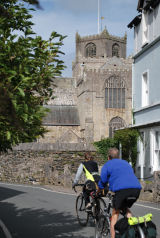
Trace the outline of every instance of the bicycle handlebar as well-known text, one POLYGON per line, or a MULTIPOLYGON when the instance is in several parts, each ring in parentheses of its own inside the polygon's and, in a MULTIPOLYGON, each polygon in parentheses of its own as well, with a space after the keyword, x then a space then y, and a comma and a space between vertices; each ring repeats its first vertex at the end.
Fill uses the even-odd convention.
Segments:
POLYGON ((77 194, 77 191, 75 187, 81 186, 81 187, 85 185, 83 184, 76 184, 73 189, 74 189, 74 190, 77 194))

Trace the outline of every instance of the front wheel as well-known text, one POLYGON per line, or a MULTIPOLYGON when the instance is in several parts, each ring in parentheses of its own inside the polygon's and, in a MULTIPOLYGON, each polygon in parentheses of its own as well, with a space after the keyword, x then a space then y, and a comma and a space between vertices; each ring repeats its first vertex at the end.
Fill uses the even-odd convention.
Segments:
POLYGON ((88 222, 89 216, 88 212, 86 212, 85 207, 85 200, 83 196, 83 194, 82 194, 78 195, 78 196, 76 200, 76 212, 78 221, 81 226, 86 226, 88 222))
POLYGON ((101 215, 96 219, 95 232, 95 238, 108 238, 112 237, 110 235, 110 223, 108 219, 103 215, 101 215))
POLYGON ((96 217, 101 215, 106 207, 106 204, 104 200, 102 199, 104 198, 98 198, 97 203, 95 214, 96 217))

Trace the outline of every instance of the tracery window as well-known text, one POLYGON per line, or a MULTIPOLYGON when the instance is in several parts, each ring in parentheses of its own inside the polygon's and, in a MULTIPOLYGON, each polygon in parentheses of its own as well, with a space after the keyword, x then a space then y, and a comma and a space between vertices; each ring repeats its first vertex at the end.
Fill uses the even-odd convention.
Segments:
POLYGON ((114 119, 113 117, 109 123, 109 137, 113 138, 115 130, 118 129, 119 129, 125 126, 125 123, 123 119, 119 117, 114 117, 114 119))
POLYGON ((95 57, 96 55, 96 45, 93 43, 89 43, 88 45, 87 43, 86 50, 86 57, 95 57))
POLYGON ((124 80, 123 80, 120 78, 115 76, 111 76, 110 78, 106 80, 105 87, 105 108, 125 108, 125 85, 124 80))
POLYGON ((114 45, 113 43, 112 50, 112 58, 114 56, 119 57, 119 45, 115 43, 114 45))

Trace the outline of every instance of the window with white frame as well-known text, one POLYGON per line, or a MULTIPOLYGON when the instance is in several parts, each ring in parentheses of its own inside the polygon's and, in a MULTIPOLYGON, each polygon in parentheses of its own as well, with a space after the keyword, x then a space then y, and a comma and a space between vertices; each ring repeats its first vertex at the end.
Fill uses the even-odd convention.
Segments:
POLYGON ((150 164, 152 168, 152 172, 156 171, 160 169, 160 127, 159 129, 157 128, 156 130, 152 130, 151 133, 151 137, 150 152, 150 157, 151 159, 150 164))
POLYGON ((140 178, 143 179, 144 177, 144 166, 145 162, 144 159, 145 155, 144 146, 144 133, 142 130, 140 133, 140 137, 138 141, 137 149, 138 153, 138 165, 140 168, 140 178))
POLYGON ((143 10, 142 17, 142 46, 143 46, 148 43, 148 31, 149 33, 148 28, 148 14, 144 11, 143 10))
POLYGON ((148 85, 148 72, 144 72, 146 73, 143 73, 142 78, 142 107, 143 107, 147 106, 149 102, 149 98, 148 85))
POLYGON ((157 168, 154 169, 159 170, 160 166, 160 131, 155 131, 155 156, 157 168))

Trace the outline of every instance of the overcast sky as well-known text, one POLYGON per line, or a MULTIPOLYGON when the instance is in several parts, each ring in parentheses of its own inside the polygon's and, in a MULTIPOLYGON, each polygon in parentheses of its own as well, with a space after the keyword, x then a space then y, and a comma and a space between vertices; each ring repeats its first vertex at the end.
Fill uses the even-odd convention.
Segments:
MULTIPOLYGON (((64 41, 64 45, 62 50, 65 54, 64 59, 67 69, 63 72, 63 76, 70 77, 72 76, 72 62, 75 56, 75 35, 77 31, 81 36, 93 35, 98 33, 97 19, 98 11, 98 0, 39 0, 43 10, 38 9, 33 15, 33 22, 35 23, 34 30, 37 34, 42 36, 44 39, 48 39, 52 31, 56 31, 63 35, 67 35, 67 37, 64 41)), ((101 14, 104 18, 102 21, 102 31, 105 26, 110 34, 118 36, 124 36, 125 32, 127 32, 127 57, 133 53, 133 31, 127 28, 128 23, 137 15, 137 11, 136 11, 138 0, 100 0, 101 10, 100 9, 101 14)))

